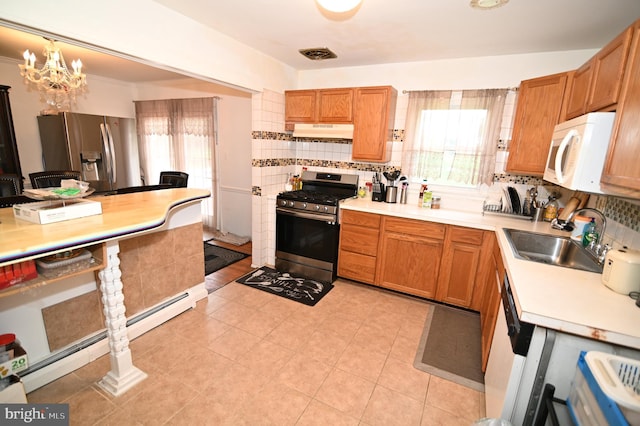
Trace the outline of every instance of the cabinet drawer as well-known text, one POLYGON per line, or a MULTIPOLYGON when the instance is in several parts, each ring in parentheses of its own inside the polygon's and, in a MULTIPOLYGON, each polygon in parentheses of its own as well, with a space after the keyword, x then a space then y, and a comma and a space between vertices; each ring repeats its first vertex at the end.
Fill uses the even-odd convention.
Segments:
POLYGON ((377 253, 379 230, 359 226, 349 225, 344 225, 341 230, 340 241, 340 249, 352 252, 359 253, 371 256, 376 256, 377 253))
POLYGON ((342 215, 341 222, 344 224, 350 224, 362 226, 377 229, 379 229, 380 221, 380 216, 375 214, 346 210, 342 210, 342 215))
POLYGON ((338 274, 340 277, 347 278, 371 284, 374 284, 376 264, 376 258, 374 257, 351 252, 340 250, 338 262, 338 274))
POLYGON ((451 226, 449 230, 450 234, 450 240, 453 242, 465 243, 475 245, 481 245, 483 240, 484 231, 476 229, 461 227, 451 226))
POLYGON ((432 238, 435 239, 444 239, 446 225, 442 224, 423 221, 390 217, 385 217, 384 224, 385 232, 392 232, 432 238))

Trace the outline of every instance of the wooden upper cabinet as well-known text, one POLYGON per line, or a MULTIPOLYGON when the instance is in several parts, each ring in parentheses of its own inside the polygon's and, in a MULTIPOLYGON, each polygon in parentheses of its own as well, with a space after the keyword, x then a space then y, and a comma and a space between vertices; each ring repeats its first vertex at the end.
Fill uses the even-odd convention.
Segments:
POLYGON ((285 91, 285 123, 313 123, 317 122, 317 108, 318 90, 297 90, 295 91, 285 91))
POLYGON ((353 104, 354 90, 350 88, 345 89, 322 89, 318 91, 318 111, 317 118, 320 123, 353 123, 353 104))
POLYGON ((612 136, 601 179, 605 192, 631 196, 635 198, 640 198, 640 168, 637 161, 640 156, 640 127, 639 123, 640 111, 640 20, 634 25, 635 29, 627 67, 619 101, 617 107, 612 136))
POLYGON ((354 130, 352 152, 352 159, 373 162, 387 162, 390 158, 390 150, 387 145, 392 142, 392 134, 397 96, 397 91, 391 86, 356 88, 354 102, 354 130))
POLYGON ((534 175, 543 175, 554 127, 565 118, 566 105, 565 90, 569 79, 573 72, 566 72, 538 78, 522 81, 520 86, 515 116, 513 132, 506 170, 510 172, 534 175))
POLYGON ((617 103, 623 81, 633 33, 633 27, 629 27, 622 33, 597 53, 593 59, 593 77, 591 80, 591 87, 587 104, 586 112, 591 112, 605 109, 617 103))
POLYGON ((354 89, 350 88, 343 88, 341 89, 324 89, 302 90, 285 91, 285 123, 353 123, 353 103, 354 89))
POLYGON ((577 70, 574 72, 571 84, 567 91, 567 105, 566 118, 567 120, 585 114, 587 109, 587 102, 591 85, 591 81, 593 74, 593 68, 594 60, 591 59, 577 70))
POLYGON ((585 64, 575 71, 571 87, 567 91, 567 106, 566 119, 571 119, 586 113, 604 110, 613 110, 618 102, 630 49, 633 32, 633 27, 629 27, 622 33, 603 48, 585 64))

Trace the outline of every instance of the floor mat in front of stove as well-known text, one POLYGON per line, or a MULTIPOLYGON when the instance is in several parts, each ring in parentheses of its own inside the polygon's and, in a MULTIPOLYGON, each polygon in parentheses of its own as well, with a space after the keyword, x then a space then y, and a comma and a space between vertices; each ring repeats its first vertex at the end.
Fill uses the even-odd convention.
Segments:
POLYGON ((333 288, 333 284, 293 276, 288 273, 282 273, 268 267, 262 267, 236 280, 236 282, 268 292, 289 299, 302 303, 309 306, 314 306, 333 288))

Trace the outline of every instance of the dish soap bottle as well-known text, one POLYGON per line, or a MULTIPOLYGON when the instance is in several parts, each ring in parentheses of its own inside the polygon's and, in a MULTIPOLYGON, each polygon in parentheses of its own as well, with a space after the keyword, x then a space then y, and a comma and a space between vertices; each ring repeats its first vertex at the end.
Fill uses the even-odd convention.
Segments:
POLYGON ((582 239, 582 244, 585 248, 591 244, 595 244, 598 238, 598 233, 597 235, 596 229, 595 218, 591 218, 591 220, 584 228, 582 239))

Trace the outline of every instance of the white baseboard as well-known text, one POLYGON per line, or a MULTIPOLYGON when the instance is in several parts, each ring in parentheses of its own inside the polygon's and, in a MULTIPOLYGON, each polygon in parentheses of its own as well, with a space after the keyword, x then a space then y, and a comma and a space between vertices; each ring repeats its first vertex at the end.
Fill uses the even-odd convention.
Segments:
MULTIPOLYGON (((105 337, 100 340, 82 349, 22 377, 22 381, 27 393, 31 392, 57 379, 78 369, 104 355, 109 353, 108 339, 105 337)), ((165 322, 186 311, 195 308, 197 301, 207 297, 208 293, 203 282, 187 290, 185 297, 132 324, 127 328, 129 340, 131 341, 165 322)), ((156 308, 157 305, 138 314, 139 317, 156 308)), ((186 293, 180 293, 174 297, 177 297, 186 293)), ((109 372, 105 371, 105 375, 109 372)))

